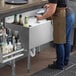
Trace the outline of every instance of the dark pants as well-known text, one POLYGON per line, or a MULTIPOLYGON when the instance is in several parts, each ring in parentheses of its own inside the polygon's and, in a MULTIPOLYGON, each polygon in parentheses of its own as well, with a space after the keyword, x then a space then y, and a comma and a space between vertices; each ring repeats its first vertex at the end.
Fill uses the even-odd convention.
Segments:
POLYGON ((66 43, 64 44, 56 44, 56 48, 57 60, 57 65, 62 68, 64 67, 64 65, 68 64, 69 60, 70 53, 71 49, 71 44, 70 37, 73 27, 75 18, 75 14, 73 13, 70 15, 66 16, 66 43))

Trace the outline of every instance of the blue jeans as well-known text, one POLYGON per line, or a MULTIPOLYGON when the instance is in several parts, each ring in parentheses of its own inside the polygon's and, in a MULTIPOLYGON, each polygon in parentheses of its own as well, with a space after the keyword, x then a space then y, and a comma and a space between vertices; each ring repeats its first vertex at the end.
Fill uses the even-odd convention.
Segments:
POLYGON ((56 49, 57 61, 56 61, 58 66, 62 68, 65 66, 63 65, 67 65, 69 61, 69 59, 71 48, 71 42, 70 37, 73 27, 75 18, 75 14, 73 13, 70 15, 66 16, 66 43, 64 44, 55 44, 56 49))

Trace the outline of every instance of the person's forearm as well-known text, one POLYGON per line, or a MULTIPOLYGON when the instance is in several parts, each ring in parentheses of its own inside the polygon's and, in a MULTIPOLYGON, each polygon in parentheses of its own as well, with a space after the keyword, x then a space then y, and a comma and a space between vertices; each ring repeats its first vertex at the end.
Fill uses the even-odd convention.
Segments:
POLYGON ((46 12, 46 13, 43 14, 43 19, 47 18, 51 16, 55 13, 56 8, 56 4, 54 4, 54 5, 49 7, 46 12))

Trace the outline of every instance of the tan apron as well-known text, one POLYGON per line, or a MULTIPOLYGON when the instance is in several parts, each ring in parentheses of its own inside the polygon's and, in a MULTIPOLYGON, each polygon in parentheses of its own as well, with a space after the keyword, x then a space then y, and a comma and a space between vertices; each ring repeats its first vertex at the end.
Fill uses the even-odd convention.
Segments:
POLYGON ((53 29, 54 29, 53 34, 54 36, 53 35, 54 41, 54 43, 61 44, 65 43, 66 41, 66 10, 62 8, 57 8, 57 9, 54 15, 53 16, 53 29))

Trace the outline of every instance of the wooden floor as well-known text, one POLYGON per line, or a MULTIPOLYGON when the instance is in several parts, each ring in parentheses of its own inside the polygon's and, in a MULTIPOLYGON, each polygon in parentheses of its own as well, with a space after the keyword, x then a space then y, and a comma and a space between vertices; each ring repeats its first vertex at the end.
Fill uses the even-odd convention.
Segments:
MULTIPOLYGON (((47 48, 43 50, 38 54, 34 57, 32 58, 31 59, 31 68, 30 73, 27 72, 26 65, 26 58, 23 59, 16 62, 16 76, 30 76, 34 73, 48 66, 48 64, 51 64, 56 58, 55 54, 56 56, 55 51, 56 50, 52 47, 48 47, 50 48, 47 48)), ((0 69, 0 76, 11 76, 11 67, 7 65, 7 66, 4 67, 0 69)))

